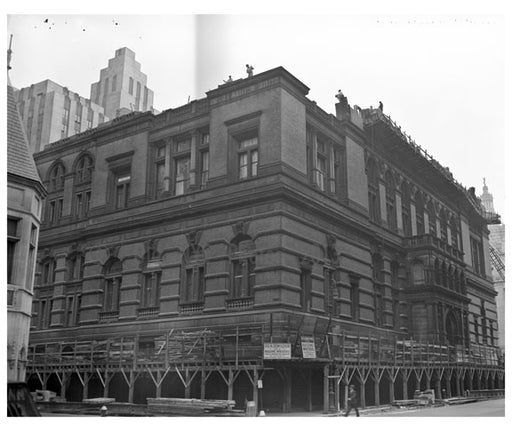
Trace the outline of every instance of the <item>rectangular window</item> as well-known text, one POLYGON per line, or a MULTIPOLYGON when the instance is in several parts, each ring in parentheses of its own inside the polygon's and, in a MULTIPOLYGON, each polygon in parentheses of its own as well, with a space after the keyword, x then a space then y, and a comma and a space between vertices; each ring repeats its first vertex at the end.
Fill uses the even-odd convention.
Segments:
POLYGON ((136 95, 135 106, 135 110, 138 111, 139 109, 141 93, 141 83, 139 82, 137 82, 136 95))
POLYGON ((26 288, 31 291, 33 286, 33 281, 35 260, 36 248, 38 236, 38 231, 37 226, 32 224, 31 229, 30 239, 29 246, 29 252, 27 264, 26 281, 26 288))
POLYGON ((155 177, 156 191, 157 198, 165 189, 165 180, 164 182, 165 174, 165 162, 166 146, 162 145, 155 148, 155 171, 156 179, 155 177))
POLYGON ((176 159, 175 160, 175 195, 181 195, 187 192, 189 188, 190 176, 190 155, 176 159))
POLYGON ((66 299, 65 322, 65 326, 70 327, 68 326, 73 326, 75 320, 73 314, 74 316, 74 297, 69 295, 66 299))
POLYGON ((337 193, 336 192, 337 172, 337 153, 334 148, 334 147, 331 146, 330 150, 329 167, 329 192, 333 194, 337 193))
POLYGON ((359 321, 359 279, 354 277, 350 277, 350 292, 351 314, 351 318, 355 321, 359 321))
POLYGON ((304 311, 311 311, 311 303, 312 297, 311 299, 312 281, 312 273, 311 269, 303 268, 302 267, 300 276, 301 298, 301 305, 304 311))
POLYGON ((83 212, 83 216, 85 217, 88 216, 89 209, 90 205, 91 191, 86 191, 84 194, 83 212))
POLYGON ((87 129, 91 129, 93 127, 93 123, 94 111, 90 108, 88 108, 87 119, 87 129))
POLYGON ((8 284, 13 284, 14 280, 14 272, 16 256, 16 252, 17 244, 20 239, 18 235, 18 220, 16 219, 8 218, 8 222, 7 231, 8 235, 7 254, 7 278, 8 284))
MULTIPOLYGON (((325 191, 325 187, 326 165, 326 160, 321 154, 317 153, 317 184, 319 188, 321 191, 325 191)), ((319 147, 320 149, 320 144, 319 147)))
POLYGON ((114 75, 112 81, 112 88, 111 90, 112 92, 116 91, 117 83, 117 75, 114 75))
POLYGON ((231 293, 233 298, 239 298, 250 297, 253 295, 253 291, 255 280, 255 257, 248 257, 235 260, 232 263, 232 291, 231 293))
POLYGON ((193 266, 186 268, 185 274, 186 278, 185 285, 185 290, 183 298, 183 302, 199 302, 203 301, 204 285, 204 266, 193 266))
POLYGON ((77 193, 75 197, 75 216, 78 218, 82 217, 83 205, 83 200, 82 193, 77 193))
POLYGON ((201 167, 200 171, 201 181, 200 180, 201 187, 205 187, 209 178, 209 151, 203 151, 199 154, 201 154, 201 167))
POLYGON ((163 162, 158 162, 156 165, 156 186, 157 196, 159 196, 164 190, 165 184, 164 180, 165 174, 165 163, 163 162))
POLYGON ((121 281, 121 278, 117 277, 105 279, 104 308, 105 311, 119 311, 119 289, 121 281))
POLYGON ((14 293, 15 293, 14 289, 8 289, 7 294, 7 305, 9 306, 13 306, 14 304, 14 293))
POLYGON ((238 156, 238 176, 240 180, 247 179, 256 176, 258 172, 258 137, 253 137, 241 140, 239 143, 238 156))
POLYGON ((116 208, 123 208, 127 207, 129 198, 130 188, 131 174, 125 174, 117 177, 116 180, 116 208))
POLYGON ((209 145, 210 140, 210 136, 209 133, 203 133, 201 137, 201 145, 209 145))
POLYGON ((56 203, 55 222, 59 222, 62 217, 63 205, 63 199, 61 198, 59 199, 58 199, 56 203))
POLYGON ((240 154, 239 155, 239 179, 247 179, 248 177, 248 154, 246 153, 242 153, 240 154))
POLYGON ((39 328, 42 329, 46 328, 47 324, 47 300, 41 300, 39 306, 39 328))
POLYGON ((160 272, 152 272, 144 275, 144 288, 142 301, 143 307, 153 307, 158 306, 159 302, 160 290, 160 272))
POLYGON ((132 77, 129 77, 129 90, 128 90, 130 95, 133 95, 133 91, 134 81, 132 77))

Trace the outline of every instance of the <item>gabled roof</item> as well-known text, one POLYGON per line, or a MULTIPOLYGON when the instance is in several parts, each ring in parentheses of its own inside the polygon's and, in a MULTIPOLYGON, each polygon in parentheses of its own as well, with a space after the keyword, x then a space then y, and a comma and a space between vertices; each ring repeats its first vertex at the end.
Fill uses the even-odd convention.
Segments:
POLYGON ((14 96, 14 91, 9 82, 7 88, 7 164, 8 174, 16 175, 36 182, 42 185, 34 160, 29 150, 29 147, 16 104, 14 96))

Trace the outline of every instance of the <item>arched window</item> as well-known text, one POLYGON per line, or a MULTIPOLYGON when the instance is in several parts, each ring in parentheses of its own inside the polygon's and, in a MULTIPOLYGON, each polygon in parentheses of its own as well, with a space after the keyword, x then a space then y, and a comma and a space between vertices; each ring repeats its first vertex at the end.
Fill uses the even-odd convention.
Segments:
POLYGON ((161 264, 160 258, 152 259, 146 253, 143 259, 142 268, 142 275, 140 308, 144 309, 151 308, 158 308, 160 301, 161 264))
POLYGON ((254 294, 255 276, 255 257, 254 253, 255 247, 253 240, 249 235, 243 233, 239 233, 230 241, 231 253, 231 283, 230 296, 232 299, 243 298, 252 298, 254 294))
POLYGON ((85 258, 82 253, 78 252, 74 252, 67 256, 66 260, 67 270, 67 281, 79 280, 83 278, 83 274, 85 258))
POLYGON ((122 279, 122 265, 120 260, 116 258, 110 258, 104 266, 104 287, 103 310, 107 312, 119 311, 120 290, 122 279))
POLYGON ((180 304, 185 305, 203 303, 204 299, 205 281, 205 263, 203 250, 198 244, 193 244, 185 250, 182 261, 180 298, 180 304))
POLYGON ((391 172, 387 171, 385 178, 386 200, 386 210, 388 227, 393 230, 395 230, 397 226, 396 204, 395 182, 391 172))
POLYGON ((445 324, 446 331, 447 341, 450 345, 456 345, 459 338, 459 334, 457 320, 455 313, 453 311, 449 311, 446 317, 445 324))
POLYGON ((424 200, 422 194, 418 191, 415 196, 416 219, 417 235, 421 235, 425 234, 424 216, 425 208, 424 200))
POLYGON ((379 180, 378 167, 373 159, 369 159, 367 166, 368 188, 369 212, 369 216, 372 221, 380 222, 380 207, 379 180))
POLYGON ((440 221, 440 230, 441 240, 447 243, 448 239, 448 234, 447 230, 448 226, 447 217, 444 209, 443 207, 440 211, 439 217, 440 221))
POLYGON ((91 198, 91 184, 93 165, 93 158, 88 154, 83 154, 78 160, 75 166, 75 176, 73 198, 73 214, 77 219, 84 218, 88 216, 91 198))
POLYGON ((61 162, 57 162, 52 168, 49 173, 49 179, 48 192, 53 192, 61 190, 64 188, 64 177, 65 171, 64 166, 61 162))
POLYGON ((76 165, 75 180, 75 184, 81 184, 86 182, 90 182, 91 180, 93 165, 92 156, 85 154, 81 156, 76 165))
POLYGON ((435 237, 437 235, 436 232, 437 232, 436 225, 436 213, 433 201, 430 201, 427 205, 427 210, 429 222, 429 234, 435 237))
POLYGON ((41 270, 41 284, 44 285, 53 284, 55 279, 55 269, 56 263, 53 257, 48 256, 42 260, 40 264, 41 270))
POLYGON ((403 181, 401 187, 402 222, 404 235, 407 237, 412 235, 411 217, 410 200, 410 190, 408 185, 406 181, 403 181))

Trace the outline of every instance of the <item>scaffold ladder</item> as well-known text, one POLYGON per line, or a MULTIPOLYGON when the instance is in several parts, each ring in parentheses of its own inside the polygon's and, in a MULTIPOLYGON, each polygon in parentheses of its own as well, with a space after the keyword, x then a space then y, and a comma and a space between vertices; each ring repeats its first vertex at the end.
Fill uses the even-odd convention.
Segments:
POLYGON ((494 267, 504 282, 505 280, 505 266, 502 260, 499 252, 491 245, 489 245, 490 251, 490 256, 493 267, 494 267))

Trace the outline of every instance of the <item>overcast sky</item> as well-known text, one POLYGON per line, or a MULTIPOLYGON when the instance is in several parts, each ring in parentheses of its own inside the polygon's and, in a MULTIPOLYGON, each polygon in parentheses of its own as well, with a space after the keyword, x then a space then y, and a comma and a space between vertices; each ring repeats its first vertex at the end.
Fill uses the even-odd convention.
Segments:
POLYGON ((7 25, 8 34, 14 34, 10 79, 13 85, 20 88, 49 78, 88 99, 91 84, 99 79, 99 73, 118 48, 126 46, 134 51, 148 79, 148 87, 154 91, 154 107, 159 110, 182 106, 190 99, 201 98, 230 75, 235 79, 245 77, 245 63, 253 65, 256 73, 282 65, 311 89, 308 97, 329 113, 334 113, 335 95, 340 88, 352 104, 365 108, 383 102, 385 112, 407 133, 443 165, 448 166, 457 180, 467 187, 475 186, 477 194, 481 195, 484 176, 494 198, 496 211, 505 216, 505 57, 506 43, 504 18, 497 15, 412 15, 309 15, 205 15, 201 16, 185 15, 9 15, 7 25))

